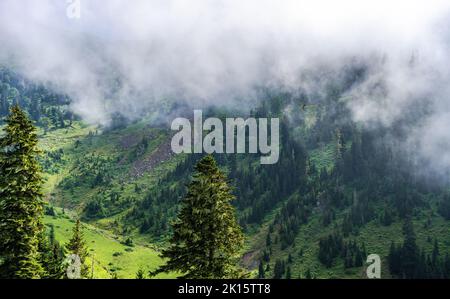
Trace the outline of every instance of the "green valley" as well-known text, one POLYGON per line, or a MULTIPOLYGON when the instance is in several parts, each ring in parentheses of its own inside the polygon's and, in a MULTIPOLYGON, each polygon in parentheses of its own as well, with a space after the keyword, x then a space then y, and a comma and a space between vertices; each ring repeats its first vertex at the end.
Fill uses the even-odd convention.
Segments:
MULTIPOLYGON (((449 188, 447 184, 421 174, 421 166, 410 152, 395 151, 395 144, 404 138, 400 127, 396 140, 386 130, 368 130, 350 118, 344 95, 349 86, 361 76, 355 69, 355 76, 352 82, 336 82, 318 103, 311 104, 306 94, 299 97, 276 91, 261 94, 260 105, 251 111, 239 113, 232 109, 218 108, 208 110, 208 115, 254 117, 263 116, 280 117, 281 160, 275 165, 259 165, 259 154, 214 154, 219 166, 227 175, 234 190, 237 218, 245 234, 245 245, 239 263, 255 278, 366 278, 366 259, 369 254, 378 254, 382 259, 382 278, 446 276, 450 264, 449 188), (395 255, 402 255, 403 245, 408 238, 413 240, 415 253, 420 268, 408 273, 395 266, 395 255)), ((70 238, 75 219, 82 219, 89 256, 86 262, 94 278, 135 278, 139 270, 146 275, 164 263, 159 253, 167 247, 172 230, 171 224, 179 210, 180 200, 186 196, 186 186, 191 179, 195 164, 202 158, 202 154, 174 155, 169 144, 173 133, 161 117, 179 109, 172 103, 135 121, 115 117, 110 126, 89 125, 66 111, 67 103, 44 91, 40 108, 32 107, 20 102, 20 94, 29 92, 25 89, 12 92, 20 103, 34 119, 38 128, 39 146, 43 153, 39 160, 44 172, 44 192, 47 203, 45 221, 47 229, 53 226, 56 240, 63 246, 70 238)), ((177 274, 160 274, 155 278, 175 278, 177 274)))

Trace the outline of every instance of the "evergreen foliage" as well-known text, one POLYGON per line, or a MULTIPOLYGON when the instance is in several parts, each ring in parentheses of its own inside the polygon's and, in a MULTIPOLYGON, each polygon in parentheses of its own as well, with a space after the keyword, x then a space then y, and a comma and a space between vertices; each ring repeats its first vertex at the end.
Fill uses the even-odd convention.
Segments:
POLYGON ((450 262, 449 255, 441 256, 438 245, 438 241, 435 239, 433 250, 431 254, 427 254, 424 250, 419 249, 416 243, 416 237, 414 231, 412 220, 409 216, 405 221, 403 230, 404 236, 404 243, 400 246, 396 246, 393 242, 391 245, 388 258, 390 272, 395 277, 409 279, 435 279, 450 278, 450 262))
POLYGON ((182 200, 181 207, 177 220, 173 223, 173 235, 170 241, 170 246, 162 252, 161 257, 167 259, 167 263, 158 269, 155 273, 174 271, 181 273, 183 278, 193 278, 197 279, 212 278, 237 278, 242 274, 236 265, 238 255, 243 242, 243 236, 240 228, 236 221, 233 208, 230 203, 234 198, 223 174, 219 169, 213 157, 209 155, 201 160, 196 166, 192 181, 189 186, 187 196, 182 200))
POLYGON ((37 160, 39 153, 38 146, 38 140, 35 128, 24 112, 16 105, 11 108, 11 112, 6 121, 5 135, 0 138, 0 260, 0 277, 7 278, 23 278, 28 279, 39 278, 45 273, 39 261, 39 237, 43 230, 41 219, 43 214, 43 206, 41 186, 42 182, 40 167, 37 160))
POLYGON ((43 266, 46 274, 41 278, 50 279, 60 279, 64 278, 65 272, 65 252, 64 248, 60 246, 59 242, 55 240, 54 226, 52 225, 49 232, 48 237, 46 234, 42 233, 40 237, 39 247, 39 251, 41 255, 41 263, 43 266))
POLYGON ((86 259, 88 256, 88 252, 84 238, 84 234, 82 228, 79 218, 73 228, 73 233, 71 238, 65 246, 69 253, 77 255, 80 259, 81 263, 81 277, 87 278, 89 274, 89 267, 86 263, 86 259))

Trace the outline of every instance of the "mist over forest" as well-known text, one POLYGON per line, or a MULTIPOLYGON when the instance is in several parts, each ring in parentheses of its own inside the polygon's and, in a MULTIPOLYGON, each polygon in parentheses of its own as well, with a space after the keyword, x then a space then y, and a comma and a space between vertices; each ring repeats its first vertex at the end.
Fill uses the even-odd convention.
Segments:
POLYGON ((183 1, 135 1, 131 4, 118 0, 114 0, 105 5, 97 1, 81 1, 81 19, 71 19, 66 16, 67 4, 63 1, 4 1, 0 4, 1 20, 0 39, 2 46, 0 61, 2 65, 10 65, 27 78, 44 84, 71 97, 71 109, 90 123, 109 124, 113 113, 119 112, 129 119, 142 117, 143 112, 167 100, 186 103, 195 108, 213 106, 238 106, 248 110, 257 105, 260 87, 296 94, 307 93, 310 102, 319 101, 323 95, 324 87, 351 67, 361 68, 364 74, 346 93, 351 99, 348 104, 354 119, 370 126, 392 126, 409 115, 414 115, 415 122, 408 127, 408 142, 414 144, 420 154, 436 167, 449 165, 450 157, 440 144, 450 141, 450 137, 446 129, 449 112, 448 87, 449 72, 448 17, 450 5, 445 1, 391 1, 363 2, 354 0, 334 1, 246 1, 245 5, 238 1, 196 1, 190 4, 183 1), (439 157, 439 162, 433 161, 433 157, 439 157))
MULTIPOLYGON (((253 278, 364 278, 365 259, 371 252, 381 255, 384 278, 449 278, 450 272, 449 243, 450 187, 450 2, 445 0, 360 1, 356 0, 247 0, 188 1, 178 0, 75 0, 1 0, 0 9, 0 128, 2 175, 0 187, 11 186, 14 176, 10 148, 17 140, 28 140, 44 151, 42 156, 31 157, 42 167, 43 183, 35 181, 46 203, 43 219, 53 252, 76 248, 75 235, 84 227, 89 244, 82 262, 91 259, 97 273, 90 278, 174 277, 177 269, 167 266, 165 273, 155 270, 173 253, 169 249, 175 227, 171 224, 194 191, 204 190, 195 184, 197 175, 208 180, 215 174, 230 180, 230 205, 222 208, 237 219, 229 222, 235 247, 244 239, 246 247, 239 252, 239 266, 253 278), (259 155, 176 155, 170 148, 171 122, 178 117, 192 117, 192 110, 204 110, 204 116, 280 118, 280 160, 273 166, 258 165, 259 155), (14 137, 13 125, 22 122, 36 129, 36 135, 14 137)), ((186 271, 194 277, 223 277, 217 273, 186 271)), ((0 199, 15 201, 14 195, 0 193, 0 199)), ((0 246, 0 278, 3 252, 0 246)), ((52 277, 63 277, 57 270, 52 277)))

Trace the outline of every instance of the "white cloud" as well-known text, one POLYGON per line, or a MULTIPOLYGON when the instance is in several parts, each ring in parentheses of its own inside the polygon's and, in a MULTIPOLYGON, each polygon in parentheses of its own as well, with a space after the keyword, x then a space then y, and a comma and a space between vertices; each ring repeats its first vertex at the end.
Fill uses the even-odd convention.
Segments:
MULTIPOLYGON (((166 98, 183 99, 195 106, 228 103, 244 105, 242 98, 251 99, 255 85, 294 87, 301 86, 312 91, 322 84, 304 80, 303 73, 325 68, 338 71, 352 56, 365 61, 371 66, 367 80, 349 92, 354 99, 351 104, 355 119, 388 126, 402 115, 403 110, 423 98, 429 99, 436 115, 450 112, 448 92, 450 52, 448 46, 448 31, 450 2, 445 0, 379 0, 375 1, 347 0, 283 0, 194 0, 133 0, 82 0, 81 20, 67 19, 66 12, 67 3, 63 0, 1 0, 0 5, 0 63, 9 63, 32 79, 50 83, 74 99, 73 109, 90 122, 107 123, 111 112, 118 111, 133 116, 144 108, 166 98), (381 81, 385 89, 377 94, 376 87, 381 81), (119 77, 121 84, 111 84, 119 77)), ((435 127, 431 125, 420 128, 423 135, 435 127)), ((441 133, 438 137, 450 139, 450 134, 441 133)), ((431 152, 428 148, 423 154, 431 152)))

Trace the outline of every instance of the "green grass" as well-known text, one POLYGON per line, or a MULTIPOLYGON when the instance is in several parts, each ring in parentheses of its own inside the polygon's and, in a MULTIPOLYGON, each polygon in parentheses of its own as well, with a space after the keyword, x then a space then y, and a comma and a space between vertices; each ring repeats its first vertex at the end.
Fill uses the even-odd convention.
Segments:
MULTIPOLYGON (((107 188, 119 192, 122 198, 132 198, 130 205, 135 200, 139 200, 151 186, 157 184, 159 179, 171 169, 175 168, 177 164, 183 157, 179 156, 159 164, 151 171, 140 177, 135 177, 128 175, 136 160, 149 155, 167 138, 167 133, 160 129, 150 128, 143 122, 131 125, 123 129, 100 133, 98 128, 75 121, 71 127, 45 132, 39 128, 40 149, 45 152, 63 151, 62 160, 52 164, 57 171, 50 173, 44 173, 45 182, 44 189, 47 198, 53 205, 65 207, 67 211, 63 215, 60 208, 57 217, 45 216, 45 224, 54 226, 56 238, 61 244, 65 244, 71 236, 74 223, 73 218, 78 217, 84 203, 97 194, 102 187, 90 187, 82 183, 71 192, 61 188, 57 185, 66 177, 73 173, 78 159, 93 153, 113 159, 114 166, 111 170, 114 176, 113 183, 107 188), (138 157, 133 159, 132 155, 136 143, 142 140, 144 135, 150 136, 148 149, 138 157), (143 191, 140 195, 135 192, 135 185, 139 186, 143 191), (123 158, 123 163, 115 162, 123 158)), ((121 238, 113 233, 117 231, 112 224, 128 210, 125 205, 121 213, 89 223, 83 223, 87 245, 90 253, 87 263, 91 266, 94 258, 94 278, 135 278, 137 270, 142 269, 147 273, 156 268, 164 262, 159 256, 158 248, 147 239, 133 233, 135 246, 128 247, 121 243, 121 238)), ((155 278, 174 278, 176 274, 161 274, 155 278)))
MULTIPOLYGON (((327 268, 318 261, 319 240, 329 234, 334 230, 335 226, 341 224, 341 218, 338 214, 338 220, 327 227, 324 228, 317 213, 310 218, 307 224, 302 225, 295 241, 295 245, 281 251, 279 243, 272 246, 272 252, 270 264, 272 271, 276 260, 277 259, 287 260, 289 254, 291 254, 293 261, 291 268, 294 278, 304 277, 305 273, 309 268, 314 277, 321 279, 329 279, 334 278, 345 279, 366 278, 366 263, 363 267, 355 268, 345 269, 343 259, 337 258, 334 264, 331 268, 327 268), (303 255, 298 254, 303 250, 303 255)), ((354 239, 359 244, 365 243, 367 254, 377 254, 381 257, 382 261, 381 273, 383 278, 390 278, 387 258, 389 253, 389 249, 392 242, 398 245, 403 244, 402 222, 398 221, 388 226, 381 225, 377 220, 373 220, 362 227, 356 236, 349 236, 345 240, 354 239)), ((426 218, 418 215, 413 222, 417 240, 417 244, 419 248, 424 249, 428 253, 432 252, 434 244, 434 239, 440 240, 439 247, 441 254, 445 254, 449 248, 450 242, 448 238, 450 234, 450 229, 449 222, 437 215, 432 216, 430 228, 425 226, 426 218)), ((265 248, 265 239, 267 232, 263 224, 260 233, 253 238, 252 250, 261 250, 265 248)), ((269 278, 274 274, 270 272, 265 275, 269 278)), ((258 254, 254 257, 258 258, 258 254)))
MULTIPOLYGON (((74 122, 71 127, 49 131, 45 133, 43 129, 38 128, 39 144, 41 150, 45 152, 51 152, 59 150, 69 151, 74 148, 75 142, 88 136, 89 132, 95 131, 95 127, 85 125, 79 122, 74 122)), ((66 167, 59 167, 59 172, 54 174, 44 173, 45 182, 44 187, 44 191, 47 195, 52 192, 63 177, 67 174, 68 170, 66 167)), ((63 165, 70 160, 64 155, 62 163, 63 165)))
MULTIPOLYGON (((135 278, 136 273, 139 269, 143 269, 147 272, 155 269, 164 262, 159 256, 158 251, 153 248, 140 244, 136 244, 132 247, 125 246, 121 243, 119 238, 105 231, 87 224, 83 224, 85 239, 90 255, 87 262, 88 265, 92 266, 92 258, 94 258, 94 278, 102 278, 100 279, 112 278, 115 272, 118 278, 135 278)), ((75 222, 66 215, 60 215, 55 217, 49 216, 45 216, 44 220, 45 224, 54 226, 56 239, 63 245, 67 243, 72 234, 72 228, 75 222)), ((171 273, 167 274, 160 274, 154 278, 175 278, 176 274, 171 273)))
MULTIPOLYGON (((72 127, 61 129, 52 130, 44 134, 43 130, 39 129, 40 147, 45 152, 52 152, 63 150, 62 160, 53 166, 58 170, 54 173, 44 173, 45 182, 44 191, 48 200, 58 206, 81 210, 84 204, 106 189, 101 186, 92 186, 85 184, 83 179, 77 179, 78 185, 70 190, 62 188, 59 185, 64 179, 72 175, 78 175, 78 161, 93 154, 97 157, 111 160, 111 165, 107 172, 113 177, 111 185, 106 188, 108 192, 118 192, 123 200, 130 202, 141 200, 147 190, 158 183, 158 180, 175 167, 180 160, 184 158, 180 155, 159 163, 150 171, 138 176, 133 175, 133 168, 135 163, 139 163, 154 152, 169 137, 166 130, 155 128, 150 128, 146 122, 142 121, 124 128, 112 131, 101 132, 98 128, 77 122, 73 123, 72 127), (148 146, 146 151, 136 156, 134 152, 138 144, 145 135, 148 139, 148 146), (139 195, 135 191, 136 184, 144 191, 139 195)), ((121 212, 130 207, 122 206, 121 212)))

